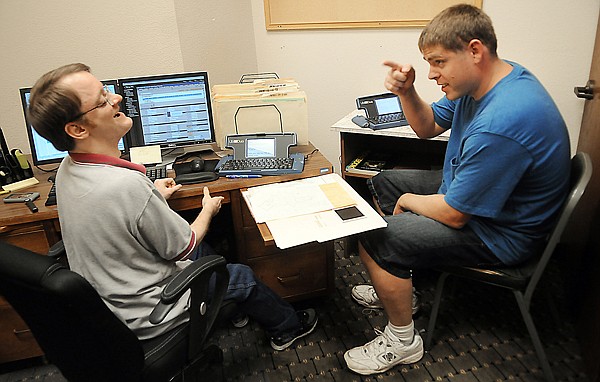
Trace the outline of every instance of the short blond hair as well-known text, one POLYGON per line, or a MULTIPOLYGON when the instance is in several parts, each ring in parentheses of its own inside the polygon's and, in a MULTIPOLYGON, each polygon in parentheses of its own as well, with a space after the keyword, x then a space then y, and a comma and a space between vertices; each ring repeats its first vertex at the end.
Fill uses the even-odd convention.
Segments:
POLYGON ((471 40, 476 39, 480 40, 488 49, 492 55, 497 56, 497 41, 491 18, 480 9, 474 6, 466 4, 460 4, 447 8, 434 17, 421 33, 418 44, 420 50, 423 51, 426 47, 439 46, 445 49, 453 51, 461 51, 465 49, 471 40))

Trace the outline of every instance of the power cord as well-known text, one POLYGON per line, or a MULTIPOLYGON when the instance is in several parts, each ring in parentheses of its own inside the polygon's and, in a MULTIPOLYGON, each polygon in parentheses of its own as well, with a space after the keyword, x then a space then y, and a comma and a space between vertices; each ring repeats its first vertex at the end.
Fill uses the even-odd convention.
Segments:
POLYGON ((307 161, 308 161, 312 155, 319 151, 320 150, 316 148, 311 152, 309 153, 304 156, 306 162, 307 161))

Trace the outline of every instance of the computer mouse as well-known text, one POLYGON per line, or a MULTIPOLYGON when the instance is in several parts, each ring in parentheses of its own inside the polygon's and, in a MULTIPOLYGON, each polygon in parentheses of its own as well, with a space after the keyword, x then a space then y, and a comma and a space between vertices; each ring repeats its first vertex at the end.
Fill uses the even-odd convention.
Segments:
POLYGON ((200 158, 196 159, 193 159, 190 164, 191 173, 192 172, 199 172, 203 171, 204 167, 204 160, 200 158))

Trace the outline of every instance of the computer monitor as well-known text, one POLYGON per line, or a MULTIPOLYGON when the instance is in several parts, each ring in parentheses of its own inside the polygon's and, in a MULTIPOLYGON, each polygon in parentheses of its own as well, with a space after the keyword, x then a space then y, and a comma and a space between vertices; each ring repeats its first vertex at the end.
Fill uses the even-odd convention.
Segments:
POLYGON ((162 150, 191 147, 194 151, 213 149, 216 143, 212 115, 208 76, 207 72, 185 73, 121 79, 118 80, 120 93, 123 97, 122 111, 133 120, 133 125, 130 131, 130 142, 132 147, 139 146, 160 145, 162 150))
MULTIPOLYGON (((29 105, 30 94, 31 88, 22 88, 20 91, 22 105, 25 117, 27 130, 33 164, 37 166, 49 164, 59 164, 67 154, 67 152, 58 150, 47 140, 40 135, 35 130, 27 120, 27 109, 29 105)), ((102 82, 108 87, 109 92, 117 93, 118 88, 116 80, 107 80, 102 82)), ((123 153, 125 150, 124 138, 122 138, 119 143, 119 148, 123 153)))

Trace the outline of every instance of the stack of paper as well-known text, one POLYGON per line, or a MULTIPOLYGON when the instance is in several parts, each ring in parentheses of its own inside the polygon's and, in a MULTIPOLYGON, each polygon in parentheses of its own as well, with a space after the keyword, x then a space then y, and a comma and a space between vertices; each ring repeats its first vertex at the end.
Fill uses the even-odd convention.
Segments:
POLYGON ((323 242, 387 226, 387 224, 369 204, 363 199, 337 174, 329 174, 321 176, 289 182, 253 187, 242 193, 257 223, 266 223, 278 247, 282 249, 314 241, 323 242), (343 221, 335 212, 337 208, 355 205, 364 216, 356 219, 343 221))

